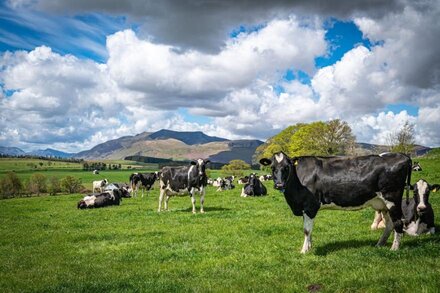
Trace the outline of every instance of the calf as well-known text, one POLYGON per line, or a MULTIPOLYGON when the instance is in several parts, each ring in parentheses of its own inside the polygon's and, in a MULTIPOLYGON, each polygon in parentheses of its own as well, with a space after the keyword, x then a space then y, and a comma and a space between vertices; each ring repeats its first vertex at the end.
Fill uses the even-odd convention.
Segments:
POLYGON ((77 207, 78 209, 93 208, 98 208, 113 205, 120 205, 120 203, 122 195, 122 191, 118 189, 113 189, 113 190, 101 193, 88 195, 78 202, 77 207))
POLYGON ((101 192, 103 191, 103 187, 107 185, 108 184, 108 180, 106 179, 102 179, 104 180, 94 181, 93 182, 93 187, 92 192, 101 192))
POLYGON ((422 171, 422 168, 419 162, 414 162, 412 168, 413 171, 422 171))
POLYGON ((162 208, 162 203, 165 196, 166 196, 164 209, 168 211, 168 202, 171 196, 179 196, 190 195, 192 204, 192 212, 196 214, 195 201, 196 203, 195 194, 197 190, 200 194, 200 212, 204 214, 203 203, 204 205, 205 190, 207 185, 206 164, 210 162, 209 160, 199 159, 196 161, 192 161, 190 166, 178 167, 163 167, 161 171, 160 180, 160 191, 158 212, 160 212, 162 208))
MULTIPOLYGON (((434 212, 430 203, 429 200, 430 191, 436 192, 440 188, 439 184, 430 185, 425 180, 421 179, 411 186, 414 191, 414 197, 409 200, 408 202, 404 200, 402 203, 402 209, 405 221, 404 232, 412 236, 417 236, 424 233, 433 234, 435 233, 434 217, 434 212)), ((371 228, 374 229, 380 228, 386 224, 381 213, 377 211, 371 228)))
POLYGON ((380 155, 374 155, 355 157, 325 157, 307 156, 290 158, 284 152, 274 153, 272 159, 264 158, 259 161, 264 166, 271 166, 274 184, 274 188, 283 192, 286 200, 294 215, 303 217, 304 225, 304 242, 301 253, 305 253, 310 250, 312 245, 311 238, 314 219, 320 208, 327 208, 351 210, 371 206, 376 210, 381 211, 386 219, 386 229, 376 245, 383 246, 394 228, 394 239, 391 249, 398 250, 403 231, 402 212, 401 205, 403 192, 406 185, 410 185, 411 167, 411 159, 404 154, 388 153, 380 155))
POLYGON ((245 184, 245 185, 242 189, 241 197, 254 196, 258 196, 267 195, 267 189, 257 177, 254 173, 249 176, 249 182, 245 184))
MULTIPOLYGON (((131 174, 129 178, 133 197, 137 196, 138 189, 140 185, 146 189, 147 191, 147 196, 149 191, 152 187, 154 185, 155 181, 159 179, 158 172, 152 172, 150 173, 135 173, 131 174)), ((144 195, 144 191, 142 188, 142 198, 144 195)))

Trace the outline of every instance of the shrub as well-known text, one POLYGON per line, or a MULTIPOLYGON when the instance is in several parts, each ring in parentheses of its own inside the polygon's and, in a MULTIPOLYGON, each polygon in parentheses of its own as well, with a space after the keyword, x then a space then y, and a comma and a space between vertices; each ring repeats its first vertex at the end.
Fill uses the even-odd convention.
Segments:
POLYGON ((50 195, 54 195, 60 192, 61 192, 61 187, 60 180, 56 177, 52 176, 49 180, 48 191, 50 195))
POLYGON ((22 182, 21 181, 14 172, 8 172, 5 177, 0 179, 0 197, 3 198, 7 198, 19 195, 21 191, 23 188, 22 182))
POLYGON ((81 182, 82 184, 81 179, 73 177, 74 176, 65 176, 61 181, 61 187, 63 191, 70 193, 78 193, 81 189, 82 187, 81 182))
POLYGON ((28 190, 31 194, 35 194, 36 193, 38 195, 47 191, 47 180, 46 176, 40 173, 36 173, 31 175, 28 186, 28 190))

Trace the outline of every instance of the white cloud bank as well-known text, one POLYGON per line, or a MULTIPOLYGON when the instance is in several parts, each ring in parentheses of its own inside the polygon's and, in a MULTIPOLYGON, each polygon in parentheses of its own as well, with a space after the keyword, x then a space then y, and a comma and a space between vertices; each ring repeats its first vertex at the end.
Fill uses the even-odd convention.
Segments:
POLYGON ((4 53, 0 59, 0 79, 4 90, 14 93, 0 96, 0 145, 32 146, 38 143, 76 152, 115 137, 166 128, 181 130, 201 130, 209 134, 231 138, 265 138, 294 123, 339 118, 348 121, 361 142, 386 143, 387 134, 399 127, 407 120, 416 124, 417 143, 433 146, 440 146, 440 129, 437 122, 440 117, 438 42, 433 42, 440 37, 439 4, 427 1, 427 7, 405 5, 404 9, 370 17, 363 15, 352 18, 366 37, 383 43, 370 49, 359 46, 346 53, 342 59, 333 65, 318 69, 314 69, 314 59, 325 54, 327 49, 323 30, 319 21, 294 17, 272 20, 258 31, 240 34, 237 38, 227 40, 217 53, 157 43, 148 38, 142 38, 131 30, 117 32, 107 38, 108 62, 101 64, 67 55, 62 56, 45 47, 39 47, 30 52, 4 53), (286 69, 305 70, 311 77, 311 85, 306 85, 297 81, 285 82, 282 78, 286 69), (189 123, 175 110, 188 107, 189 113, 212 117, 212 124, 189 123), (404 112, 394 113, 385 110, 388 104, 409 104, 419 108, 417 117, 404 112), (285 90, 281 93, 273 88, 279 82, 285 90))

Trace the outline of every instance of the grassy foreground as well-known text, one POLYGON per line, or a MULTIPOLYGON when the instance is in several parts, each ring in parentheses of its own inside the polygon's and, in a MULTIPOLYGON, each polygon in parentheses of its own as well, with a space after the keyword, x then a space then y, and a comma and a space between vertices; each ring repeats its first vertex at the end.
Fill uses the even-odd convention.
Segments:
MULTIPOLYGON (((269 181, 269 196, 258 198, 241 198, 239 189, 217 193, 211 186, 207 193, 205 206, 206 214, 192 214, 189 197, 171 198, 169 212, 157 213, 158 188, 154 189, 148 197, 124 199, 121 206, 92 210, 76 210, 76 204, 82 195, 66 195, 0 200, 0 292, 70 292, 74 291, 111 292, 187 292, 232 292, 252 291, 277 292, 306 292, 310 289, 325 292, 438 292, 440 285, 440 236, 404 237, 399 252, 389 251, 392 239, 382 248, 374 247, 382 231, 369 231, 374 212, 370 209, 354 212, 322 211, 318 214, 313 233, 314 247, 307 256, 299 253, 303 240, 302 218, 294 217, 281 194, 273 190, 269 181)), ((421 161, 425 171, 413 174, 413 182, 421 176, 432 183, 440 183, 438 161, 421 161)), ((440 211, 440 192, 431 195, 431 202, 437 215, 440 211)), ((440 226, 438 215, 435 223, 440 226)))

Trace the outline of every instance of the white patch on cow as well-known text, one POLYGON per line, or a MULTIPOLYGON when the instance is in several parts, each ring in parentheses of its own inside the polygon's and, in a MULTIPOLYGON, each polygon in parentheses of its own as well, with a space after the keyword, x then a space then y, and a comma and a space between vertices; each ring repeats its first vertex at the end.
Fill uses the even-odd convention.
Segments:
POLYGON ((417 184, 417 186, 419 197, 419 203, 417 207, 417 210, 422 210, 426 209, 426 204, 424 200, 424 195, 428 192, 429 188, 428 184, 427 182, 423 180, 419 180, 416 184, 417 184))
POLYGON ((245 193, 244 189, 245 191, 244 187, 242 188, 241 197, 246 197, 249 196, 245 193))
POLYGON ((87 206, 91 206, 94 205, 96 198, 96 196, 85 196, 83 200, 84 200, 87 206))
POLYGON ((383 157, 385 155, 390 154, 390 152, 385 152, 378 155, 381 157, 383 157))
POLYGON ((278 163, 280 163, 284 158, 284 157, 283 153, 279 153, 281 154, 275 154, 275 158, 278 163))
POLYGON ((303 245, 301 252, 303 254, 307 252, 311 249, 312 246, 311 235, 313 227, 314 220, 311 218, 305 213, 303 215, 304 227, 304 231, 305 237, 303 245))
POLYGON ((393 243, 391 249, 392 250, 394 251, 399 249, 400 243, 403 233, 399 233, 395 232, 394 235, 393 243))
POLYGON ((194 167, 194 165, 191 165, 188 171, 188 183, 190 181, 190 177, 193 169, 194 167))

